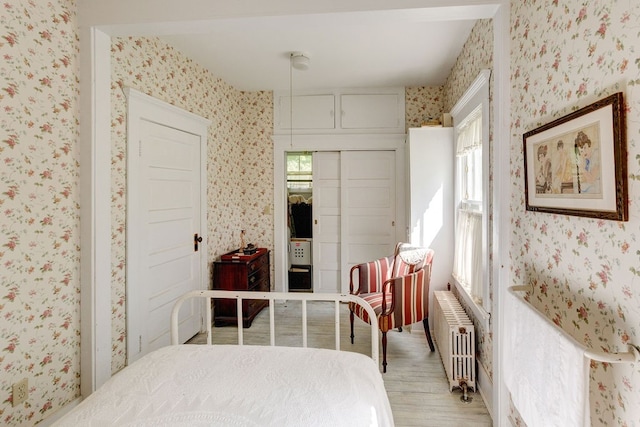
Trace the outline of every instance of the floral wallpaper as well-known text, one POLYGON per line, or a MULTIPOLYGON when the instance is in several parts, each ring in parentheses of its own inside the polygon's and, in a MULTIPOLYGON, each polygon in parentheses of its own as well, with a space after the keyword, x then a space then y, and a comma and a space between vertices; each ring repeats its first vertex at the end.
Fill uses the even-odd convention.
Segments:
POLYGON ((443 97, 444 111, 450 111, 476 78, 480 70, 485 69, 492 69, 493 61, 493 19, 483 19, 477 21, 463 47, 461 52, 448 77, 445 83, 443 91, 443 97))
POLYGON ((75 0, 54 0, 47 2, 13 0, 0 6, 0 131, 0 289, 0 425, 32 425, 45 418, 79 395, 80 365, 79 221, 78 72, 78 27, 75 0), (24 378, 29 380, 29 399, 13 408, 11 384, 24 378))
MULTIPOLYGON (((481 69, 493 69, 493 21, 489 19, 483 19, 476 22, 444 86, 444 105, 445 111, 450 111, 476 78, 481 69)), ((493 376, 493 347, 492 330, 485 330, 484 325, 475 318, 470 308, 465 307, 475 326, 477 341, 476 350, 478 362, 490 378, 493 376)), ((491 88, 494 84, 490 83, 490 123, 492 123, 493 92, 491 88)), ((490 152, 493 153, 493 132, 490 128, 490 152)), ((490 289, 494 287, 490 278, 490 289)), ((460 302, 464 305, 464 300, 459 297, 460 302)), ((487 196, 492 199, 492 192, 487 196)), ((493 207, 490 202, 489 212, 493 207)), ((492 298, 492 290, 489 294, 492 298)), ((456 288, 451 288, 456 292, 456 288)))
MULTIPOLYGON (((246 239, 247 243, 251 242, 261 247, 273 248, 274 235, 273 206, 273 171, 274 167, 272 135, 273 129, 273 99, 272 92, 242 92, 242 103, 243 107, 241 114, 243 125, 242 137, 243 149, 240 168, 234 167, 238 172, 237 178, 242 182, 242 225, 247 231, 246 239)), ((234 229, 230 236, 232 248, 239 247, 238 229, 234 229)), ((273 272, 273 261, 271 265, 273 272)))
MULTIPOLYGON (((511 147, 510 152, 512 239, 510 252, 513 284, 531 284, 534 289, 530 301, 551 319, 581 342, 597 350, 625 351, 629 343, 640 344, 640 212, 638 208, 640 204, 640 73, 638 56, 640 11, 640 1, 617 1, 539 0, 511 3, 511 147), (629 222, 620 222, 525 211, 522 134, 617 91, 623 92, 625 98, 628 159, 629 222)), ((590 375, 590 398, 592 426, 640 426, 640 364, 605 364, 592 361, 590 375)))
POLYGON ((440 119, 444 109, 443 86, 429 86, 427 87, 405 87, 405 126, 407 133, 409 128, 421 127, 421 125, 431 119, 440 119))
POLYGON ((158 38, 137 38, 129 37, 112 39, 112 291, 112 371, 116 372, 124 367, 126 359, 125 259, 126 221, 125 209, 126 197, 126 103, 123 88, 130 87, 211 120, 208 138, 207 194, 208 200, 209 265, 221 254, 238 247, 240 230, 246 229, 246 241, 273 249, 273 222, 272 217, 273 181, 272 128, 273 104, 271 92, 242 92, 235 89, 158 38))

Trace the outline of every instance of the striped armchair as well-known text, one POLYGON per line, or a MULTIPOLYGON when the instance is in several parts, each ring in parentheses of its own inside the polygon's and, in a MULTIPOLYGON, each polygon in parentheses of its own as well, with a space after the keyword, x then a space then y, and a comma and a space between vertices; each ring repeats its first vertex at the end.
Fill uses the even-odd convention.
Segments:
MULTIPOLYGON (((429 286, 434 252, 432 249, 415 247, 405 243, 398 243, 395 248, 394 255, 354 266, 350 272, 350 293, 358 295, 367 301, 373 308, 377 315, 380 329, 382 333, 383 365, 383 372, 386 372, 386 363, 387 331, 409 325, 422 321, 430 350, 434 352, 434 346, 430 334, 428 320, 429 286)), ((354 321, 355 315, 365 322, 370 323, 367 313, 360 306, 356 306, 350 303, 351 342, 354 343, 354 321)))

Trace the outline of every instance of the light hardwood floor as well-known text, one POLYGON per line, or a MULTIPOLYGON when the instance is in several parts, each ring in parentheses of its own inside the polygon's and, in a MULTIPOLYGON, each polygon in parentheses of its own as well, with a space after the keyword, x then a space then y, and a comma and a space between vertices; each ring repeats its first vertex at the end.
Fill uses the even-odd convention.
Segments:
MULTIPOLYGON (((491 426, 492 421, 479 393, 469 392, 473 402, 465 403, 460 400, 461 390, 449 391, 444 369, 437 350, 433 353, 429 351, 421 322, 402 332, 392 331, 388 332, 387 371, 383 376, 397 427, 412 426, 428 427, 491 426)), ((308 320, 308 347, 335 348, 334 319, 334 302, 313 302, 307 304, 308 320)), ((301 302, 289 301, 285 303, 276 303, 275 314, 276 345, 302 346, 301 302)), ((350 344, 348 307, 342 303, 340 310, 341 349, 370 355, 370 333, 367 325, 356 318, 355 343, 350 344)), ((269 345, 269 308, 265 308, 256 318, 251 327, 243 330, 244 344, 269 345)), ((213 327, 213 342, 221 344, 237 343, 237 328, 233 326, 213 327)), ((206 343, 206 337, 202 334, 192 338, 191 343, 206 343)))

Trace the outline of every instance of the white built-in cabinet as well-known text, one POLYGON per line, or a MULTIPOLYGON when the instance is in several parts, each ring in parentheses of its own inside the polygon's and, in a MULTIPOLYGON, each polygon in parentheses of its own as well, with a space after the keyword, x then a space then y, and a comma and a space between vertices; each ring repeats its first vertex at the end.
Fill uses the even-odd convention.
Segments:
POLYGON ((274 255, 275 289, 281 291, 288 291, 289 240, 287 224, 286 152, 313 151, 313 225, 312 232, 313 292, 348 292, 350 267, 356 264, 390 255, 397 241, 406 240, 405 217, 405 88, 376 88, 372 89, 337 89, 298 93, 291 97, 288 92, 274 93, 274 255))
POLYGON ((425 128, 409 128, 406 151, 407 201, 407 233, 412 244, 433 248, 435 252, 430 286, 430 290, 444 290, 450 280, 453 263, 454 240, 454 151, 453 128, 423 127, 425 128))
POLYGON ((274 97, 274 134, 291 133, 326 133, 405 133, 405 103, 404 88, 381 88, 383 89, 336 90, 297 94, 291 97, 288 92, 275 92, 274 97))

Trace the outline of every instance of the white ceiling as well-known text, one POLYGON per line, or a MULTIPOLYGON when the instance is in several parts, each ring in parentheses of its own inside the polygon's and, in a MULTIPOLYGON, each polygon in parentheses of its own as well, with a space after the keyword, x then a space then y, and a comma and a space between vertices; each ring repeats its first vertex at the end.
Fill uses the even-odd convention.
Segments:
POLYGON ((441 9, 406 9, 402 10, 290 15, 286 16, 231 18, 193 24, 186 35, 183 28, 179 34, 171 35, 165 30, 160 37, 237 89, 249 91, 264 90, 289 90, 289 56, 292 51, 302 51, 310 57, 310 68, 306 71, 293 70, 292 83, 295 91, 325 88, 342 88, 443 85, 476 19, 493 15, 493 8, 448 8, 441 9))

